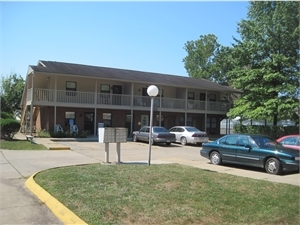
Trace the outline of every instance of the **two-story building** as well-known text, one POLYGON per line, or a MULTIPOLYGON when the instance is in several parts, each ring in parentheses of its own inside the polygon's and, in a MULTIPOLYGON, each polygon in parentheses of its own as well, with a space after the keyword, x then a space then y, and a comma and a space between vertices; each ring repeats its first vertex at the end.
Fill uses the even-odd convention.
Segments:
POLYGON ((103 67, 48 61, 39 61, 37 66, 29 66, 22 98, 22 115, 21 120, 22 130, 27 133, 37 132, 43 130, 54 132, 58 123, 67 132, 70 128, 70 124, 76 124, 80 131, 87 131, 96 136, 98 123, 103 123, 107 126, 128 128, 128 136, 131 136, 132 131, 140 129, 143 125, 149 125, 150 105, 151 100, 147 93, 147 86, 156 85, 159 90, 159 94, 154 100, 153 125, 163 126, 168 129, 176 125, 187 125, 194 126, 201 130, 205 131, 211 136, 220 134, 220 121, 225 118, 231 104, 227 99, 233 93, 240 93, 240 91, 227 86, 223 86, 207 80, 181 76, 103 67))

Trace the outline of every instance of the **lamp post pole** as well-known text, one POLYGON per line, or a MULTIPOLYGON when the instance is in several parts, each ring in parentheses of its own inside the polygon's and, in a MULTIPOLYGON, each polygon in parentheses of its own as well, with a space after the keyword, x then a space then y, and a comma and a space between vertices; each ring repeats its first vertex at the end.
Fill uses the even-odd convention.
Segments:
POLYGON ((153 105, 154 97, 157 96, 158 92, 158 88, 154 85, 152 85, 148 87, 147 92, 150 97, 151 97, 151 101, 150 116, 150 121, 149 138, 149 151, 148 166, 150 166, 151 157, 151 153, 152 137, 152 132, 153 116, 153 105))

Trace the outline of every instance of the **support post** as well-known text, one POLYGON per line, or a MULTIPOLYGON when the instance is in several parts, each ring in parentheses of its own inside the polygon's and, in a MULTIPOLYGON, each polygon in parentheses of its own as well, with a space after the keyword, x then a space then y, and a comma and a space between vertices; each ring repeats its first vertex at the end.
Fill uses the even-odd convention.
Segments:
POLYGON ((109 143, 106 142, 105 145, 105 163, 109 163, 109 143))
POLYGON ((120 148, 120 142, 117 142, 116 144, 117 150, 116 148, 117 158, 117 163, 120 163, 121 161, 120 148))

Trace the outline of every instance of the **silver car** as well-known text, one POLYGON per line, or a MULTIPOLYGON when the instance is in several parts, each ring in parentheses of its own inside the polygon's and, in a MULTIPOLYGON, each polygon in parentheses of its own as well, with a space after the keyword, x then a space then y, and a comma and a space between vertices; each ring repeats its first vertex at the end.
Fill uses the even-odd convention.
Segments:
POLYGON ((190 126, 174 126, 176 127, 172 127, 169 131, 171 131, 169 132, 175 134, 176 138, 176 142, 180 142, 183 145, 185 145, 189 143, 201 144, 205 142, 208 142, 209 139, 206 132, 200 130, 194 127, 190 126))
MULTIPOLYGON (((175 135, 170 133, 166 128, 158 126, 153 126, 152 129, 152 144, 159 143, 166 143, 166 145, 171 145, 172 142, 175 142, 175 135)), ((144 126, 138 131, 134 131, 133 134, 133 141, 135 142, 140 141, 149 142, 149 136, 150 126, 144 126)))

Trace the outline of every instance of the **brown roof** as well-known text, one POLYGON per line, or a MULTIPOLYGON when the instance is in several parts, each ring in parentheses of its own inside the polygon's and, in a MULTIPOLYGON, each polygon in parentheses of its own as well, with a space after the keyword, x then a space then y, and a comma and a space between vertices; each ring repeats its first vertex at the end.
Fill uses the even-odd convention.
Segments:
POLYGON ((75 76, 83 76, 106 79, 127 81, 131 81, 137 83, 142 83, 158 85, 177 86, 175 87, 194 88, 208 90, 215 90, 227 92, 242 92, 238 90, 227 86, 222 85, 209 81, 210 80, 189 77, 156 73, 113 68, 102 67, 69 63, 50 61, 45 61, 41 60, 43 61, 39 61, 38 66, 30 66, 34 71, 38 72, 53 73, 70 75, 75 76))

